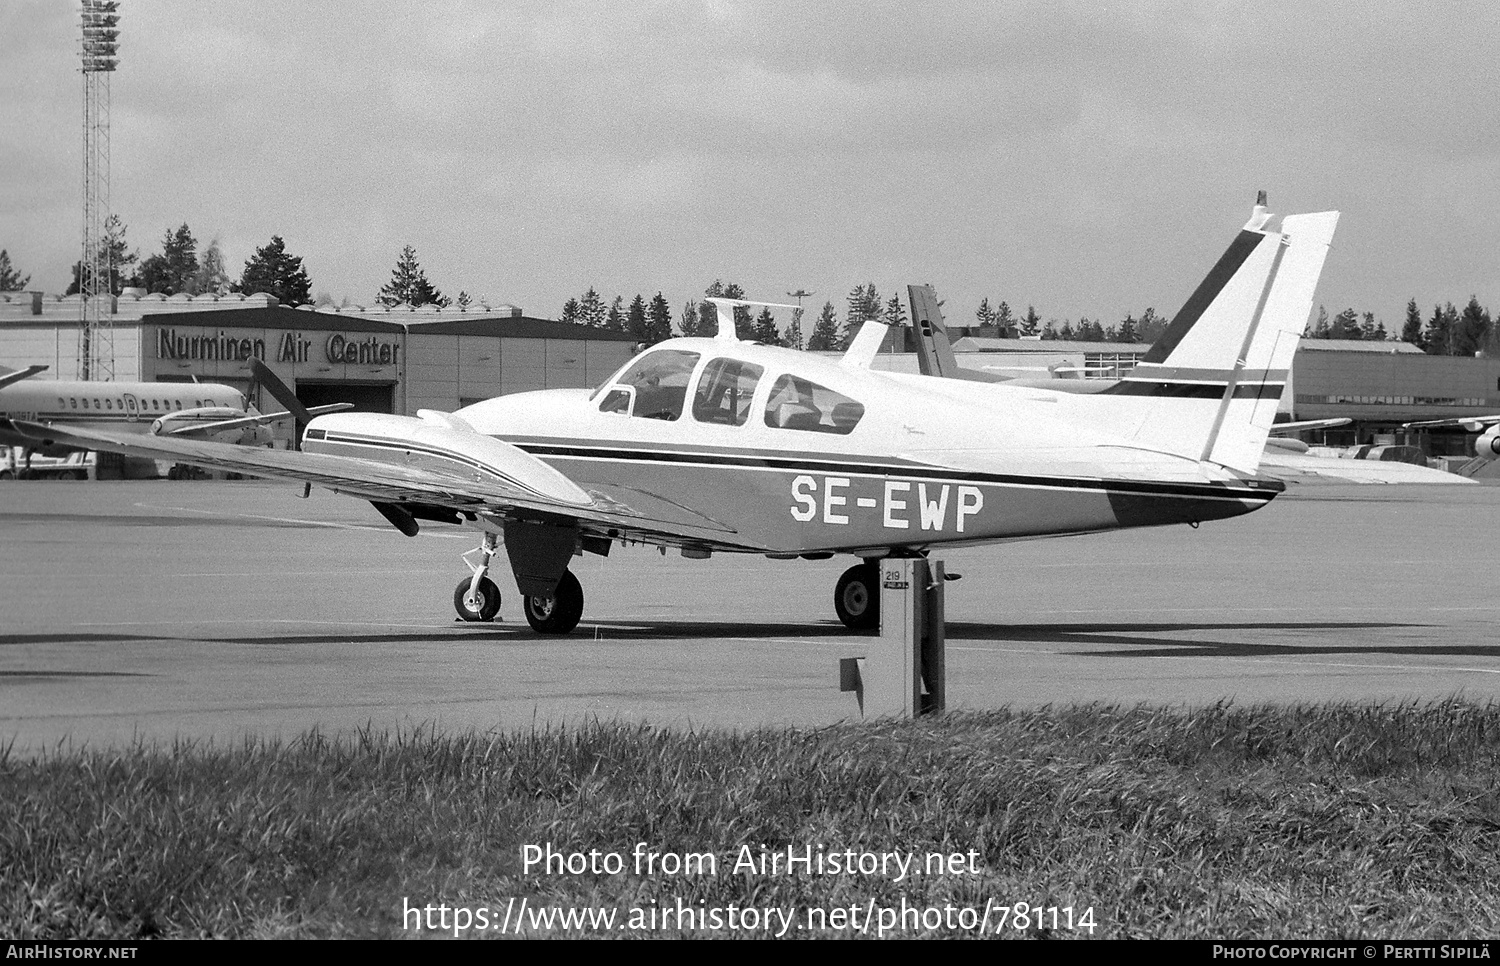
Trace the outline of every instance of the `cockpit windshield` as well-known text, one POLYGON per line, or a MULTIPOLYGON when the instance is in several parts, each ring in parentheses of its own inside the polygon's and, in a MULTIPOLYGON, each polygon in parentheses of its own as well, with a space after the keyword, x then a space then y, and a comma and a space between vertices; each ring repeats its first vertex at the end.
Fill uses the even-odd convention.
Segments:
POLYGON ((646 353, 629 366, 609 387, 599 407, 601 411, 672 421, 680 417, 684 408, 689 381, 700 357, 698 353, 671 349, 662 349, 646 353))

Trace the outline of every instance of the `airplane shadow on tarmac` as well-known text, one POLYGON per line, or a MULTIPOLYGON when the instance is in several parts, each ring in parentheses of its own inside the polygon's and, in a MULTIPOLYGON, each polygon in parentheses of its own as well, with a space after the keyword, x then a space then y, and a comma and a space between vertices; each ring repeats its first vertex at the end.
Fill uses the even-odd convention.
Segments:
MULTIPOLYGON (((1130 622, 1005 624, 949 621, 946 631, 948 641, 1076 645, 1086 649, 1061 652, 1076 656, 1113 658, 1226 657, 1357 654, 1436 655, 1500 658, 1500 645, 1395 643, 1348 644, 1320 643, 1318 632, 1436 628, 1433 624, 1364 621, 1294 622, 1130 622), (1162 636, 1200 631, 1241 632, 1250 638, 1262 633, 1307 632, 1306 640, 1292 644, 1162 636), (1099 650, 1100 645, 1120 645, 1120 649, 1099 650)), ((253 635, 111 633, 107 631, 0 634, 0 646, 55 643, 120 643, 173 640, 242 645, 312 646, 330 644, 428 643, 437 646, 456 640, 532 646, 542 643, 564 646, 586 642, 631 644, 667 641, 762 640, 773 641, 823 639, 856 647, 871 634, 853 634, 837 622, 767 624, 709 621, 646 620, 583 622, 571 635, 551 636, 534 633, 525 623, 434 623, 430 630, 323 632, 314 634, 276 633, 253 635)))

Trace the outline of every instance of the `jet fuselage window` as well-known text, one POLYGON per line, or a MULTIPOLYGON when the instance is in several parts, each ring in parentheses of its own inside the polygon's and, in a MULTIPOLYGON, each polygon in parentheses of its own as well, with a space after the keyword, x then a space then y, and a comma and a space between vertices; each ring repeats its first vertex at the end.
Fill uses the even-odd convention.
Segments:
MULTIPOLYGON (((629 413, 634 416, 672 421, 679 418, 684 408, 689 380, 700 356, 695 352, 663 349, 645 354, 627 369, 616 381, 617 387, 628 387, 633 390, 634 403, 629 413)), ((619 407, 618 398, 611 389, 601 406, 601 411, 620 412, 619 408, 605 409, 605 405, 619 407)))
POLYGON ((708 363, 700 378, 693 406, 693 415, 697 421, 738 426, 746 423, 756 386, 764 372, 763 367, 733 359, 721 358, 708 363))
POLYGON ((767 405, 764 423, 774 428, 779 428, 846 435, 852 432, 863 416, 864 408, 862 404, 842 394, 808 380, 784 374, 773 386, 767 405))

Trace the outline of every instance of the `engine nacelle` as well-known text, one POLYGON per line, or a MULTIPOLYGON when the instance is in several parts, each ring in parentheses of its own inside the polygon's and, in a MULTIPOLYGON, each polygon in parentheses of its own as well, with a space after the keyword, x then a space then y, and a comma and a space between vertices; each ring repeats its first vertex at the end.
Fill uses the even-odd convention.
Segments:
POLYGON ((1500 423, 1497 423, 1480 436, 1476 442, 1476 455, 1480 458, 1486 460, 1493 460, 1500 456, 1500 423))

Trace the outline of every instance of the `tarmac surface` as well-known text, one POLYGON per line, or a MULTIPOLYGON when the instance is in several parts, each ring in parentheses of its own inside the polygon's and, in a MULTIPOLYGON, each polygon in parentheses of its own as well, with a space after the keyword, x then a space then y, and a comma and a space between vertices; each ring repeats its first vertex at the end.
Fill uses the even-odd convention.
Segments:
MULTIPOLYGON (((592 717, 686 727, 814 726, 859 717, 854 696, 838 691, 837 659, 863 653, 865 638, 847 633, 831 612, 833 583, 852 558, 807 563, 726 554, 698 562, 636 546, 574 561, 587 601, 583 624, 568 638, 542 638, 525 624, 509 574, 500 575, 503 623, 457 623, 451 597, 476 536, 437 525, 410 539, 390 528, 367 504, 318 490, 308 501, 284 483, 165 482, 0 482, 0 745, 20 754, 151 741, 237 742, 248 734, 293 739, 315 727, 327 735, 358 729, 505 730, 575 724, 592 717)), ((1181 704, 1329 701, 1428 701, 1456 695, 1487 702, 1500 694, 1500 486, 1297 487, 1262 511, 1231 521, 935 552, 963 580, 947 584, 949 708, 977 709, 1085 702, 1181 704)))

